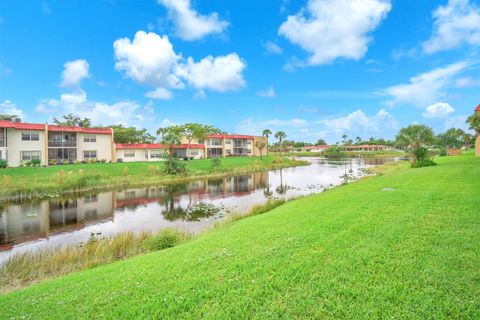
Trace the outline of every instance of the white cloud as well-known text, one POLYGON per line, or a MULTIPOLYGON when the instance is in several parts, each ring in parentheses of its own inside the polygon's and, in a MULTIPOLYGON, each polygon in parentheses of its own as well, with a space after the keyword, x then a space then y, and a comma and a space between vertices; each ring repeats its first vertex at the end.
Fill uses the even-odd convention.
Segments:
POLYGON ((346 134, 351 137, 356 136, 375 136, 381 134, 381 136, 391 136, 397 131, 399 124, 393 115, 383 109, 379 110, 376 114, 370 117, 362 110, 359 109, 343 117, 326 119, 319 122, 325 126, 336 134, 337 138, 342 134, 346 134))
POLYGON ((391 9, 390 0, 309 0, 307 6, 295 15, 289 17, 280 27, 278 33, 304 49, 310 54, 307 64, 312 65, 328 64, 339 58, 358 60, 364 56, 371 41, 370 32, 376 29, 379 24, 386 16, 391 9))
POLYGON ((189 41, 201 39, 209 34, 218 34, 223 32, 228 27, 229 23, 227 21, 219 20, 218 13, 214 12, 209 15, 203 15, 199 13, 191 7, 190 0, 158 0, 158 2, 167 8, 169 17, 175 25, 177 36, 184 40, 189 41))
POLYGON ((48 3, 44 2, 42 2, 41 7, 43 12, 47 14, 51 14, 52 12, 48 5, 48 3))
POLYGON ((157 88, 156 90, 150 91, 145 94, 145 96, 152 99, 163 100, 168 100, 172 98, 172 93, 170 90, 163 88, 157 88))
POLYGON ((447 103, 443 103, 439 102, 428 106, 423 114, 423 117, 432 119, 433 118, 443 118, 447 116, 455 111, 455 109, 447 103))
POLYGON ((64 69, 61 76, 62 81, 61 82, 61 87, 71 87, 78 86, 82 80, 90 76, 89 71, 89 65, 87 61, 83 59, 77 59, 79 60, 69 61, 64 64, 64 69))
POLYGON ((444 67, 435 69, 421 74, 411 78, 408 84, 402 84, 389 87, 385 89, 382 93, 389 95, 393 97, 393 101, 390 101, 390 104, 412 104, 420 107, 424 107, 429 104, 433 103, 445 95, 444 90, 448 87, 454 84, 454 80, 456 76, 467 69, 470 65, 467 61, 462 61, 444 67))
POLYGON ((233 90, 239 90, 245 86, 245 81, 243 78, 243 72, 246 66, 245 62, 235 53, 232 53, 225 56, 220 56, 216 57, 208 56, 196 63, 190 56, 187 60, 186 63, 178 66, 177 70, 177 74, 183 78, 192 86, 197 89, 209 89, 215 91, 223 92, 233 90))
POLYGON ((196 63, 191 56, 184 61, 181 54, 176 54, 167 36, 160 36, 151 32, 137 31, 133 41, 127 38, 122 38, 114 41, 115 56, 117 60, 115 68, 138 83, 154 87, 154 91, 147 92, 147 97, 158 99, 172 98, 169 89, 181 89, 185 87, 184 81, 197 90, 207 89, 222 92, 241 89, 246 85, 242 74, 247 64, 235 53, 216 57, 208 56, 196 63))
POLYGON ((283 53, 283 49, 275 43, 271 41, 267 41, 263 43, 262 44, 268 54, 279 55, 283 53))
POLYGON ((204 90, 198 90, 194 95, 195 98, 199 100, 202 100, 207 98, 206 94, 204 90))
POLYGON ((470 3, 469 0, 449 0, 447 5, 438 7, 433 13, 434 23, 432 36, 429 40, 423 43, 423 50, 428 54, 434 53, 440 51, 457 48, 465 44, 476 46, 480 45, 480 9, 474 3, 470 3))
POLYGON ((137 31, 132 42, 127 38, 121 38, 116 40, 113 45, 116 59, 115 69, 124 73, 128 77, 139 83, 148 85, 159 88, 180 88, 184 86, 175 74, 175 69, 181 57, 174 52, 173 47, 167 36, 160 36, 152 32, 137 31))
POLYGON ((468 87, 477 86, 480 84, 480 81, 473 79, 470 77, 463 77, 456 80, 455 86, 459 88, 464 88, 468 87))
POLYGON ((159 126, 162 128, 168 127, 176 124, 167 118, 166 118, 161 121, 159 126))
POLYGON ((78 91, 70 93, 65 93, 61 95, 60 100, 62 102, 66 104, 72 104, 74 105, 81 104, 87 101, 87 97, 85 92, 83 90, 79 89, 78 91))
POLYGON ((9 100, 4 100, 4 101, 0 103, 0 114, 13 115, 15 115, 21 118, 25 117, 24 116, 22 109, 21 109, 9 100))
POLYGON ((267 88, 267 89, 259 91, 257 93, 258 96, 272 98, 276 96, 275 88, 272 85, 267 88))

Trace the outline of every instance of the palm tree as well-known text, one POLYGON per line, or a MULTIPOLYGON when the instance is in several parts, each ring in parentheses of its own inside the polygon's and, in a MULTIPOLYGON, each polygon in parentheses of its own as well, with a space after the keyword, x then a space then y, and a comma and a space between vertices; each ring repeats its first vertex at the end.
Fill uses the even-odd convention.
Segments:
POLYGON ((358 145, 360 145, 362 141, 362 138, 359 136, 357 136, 355 140, 355 143, 358 145))
POLYGON ((268 155, 268 140, 269 136, 273 133, 272 132, 270 129, 266 129, 264 130, 263 131, 262 136, 264 136, 266 138, 267 142, 267 157, 268 155))
POLYGON ((426 158, 427 154, 426 146, 433 143, 435 139, 434 136, 433 130, 429 127, 425 125, 415 124, 401 129, 399 133, 396 137, 396 142, 398 145, 408 147, 413 159, 413 162, 424 160, 426 158))
POLYGON ((280 157, 281 155, 282 150, 283 144, 282 146, 283 142, 283 141, 286 137, 287 136, 285 132, 281 131, 279 131, 275 133, 275 138, 278 140, 280 148, 280 157))
POLYGON ((343 134, 342 137, 342 143, 345 145, 347 141, 347 137, 349 137, 345 134, 343 134))

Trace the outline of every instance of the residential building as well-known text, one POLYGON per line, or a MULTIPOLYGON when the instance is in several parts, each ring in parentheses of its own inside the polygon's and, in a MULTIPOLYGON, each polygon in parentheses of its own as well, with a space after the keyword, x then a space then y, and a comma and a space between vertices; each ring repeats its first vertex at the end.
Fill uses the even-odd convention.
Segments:
MULTIPOLYGON (((116 154, 116 161, 121 162, 155 161, 161 161, 166 157, 168 150, 168 146, 161 144, 115 144, 116 154)), ((189 148, 189 156, 195 159, 205 158, 205 146, 202 144, 192 144, 189 146, 185 144, 173 146, 173 152, 175 156, 182 159, 187 157, 187 148, 189 148)))
POLYGON ((32 160, 40 160, 41 165, 63 162, 72 163, 79 161, 85 161, 94 159, 99 160, 112 161, 114 154, 113 130, 109 128, 87 128, 72 126, 62 126, 43 124, 35 124, 12 121, 0 120, 0 159, 4 159, 8 160, 9 166, 19 166, 23 163, 32 160))
MULTIPOLYGON (((235 134, 213 134, 204 139, 199 140, 195 138, 191 143, 202 145, 204 145, 206 158, 225 157, 252 156, 261 156, 260 151, 256 145, 257 140, 267 142, 266 138, 262 136, 241 135, 235 134)), ((187 144, 188 142, 186 138, 182 138, 182 143, 187 144)), ((262 152, 262 154, 266 154, 266 147, 262 152)))
POLYGON ((360 152, 367 151, 365 152, 378 151, 393 151, 395 148, 393 146, 381 145, 344 145, 343 147, 345 151, 350 152, 360 152))

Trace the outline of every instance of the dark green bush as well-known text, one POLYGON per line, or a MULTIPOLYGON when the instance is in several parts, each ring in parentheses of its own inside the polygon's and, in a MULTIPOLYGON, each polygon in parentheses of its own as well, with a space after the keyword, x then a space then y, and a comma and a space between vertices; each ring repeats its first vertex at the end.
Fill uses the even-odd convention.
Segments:
POLYGON ((437 164, 436 162, 430 159, 422 159, 424 160, 417 161, 413 163, 412 163, 411 167, 413 168, 417 168, 431 166, 436 166, 437 164))
POLYGON ((182 162, 176 158, 172 156, 169 156, 164 163, 164 170, 163 168, 164 173, 171 175, 186 174, 187 174, 188 170, 186 166, 186 163, 182 162))
POLYGON ((185 237, 183 233, 177 230, 173 229, 165 229, 156 235, 150 238, 145 239, 142 244, 147 249, 152 251, 161 250, 168 248, 173 247, 183 241, 185 237))
POLYGON ((3 159, 0 159, 0 168, 7 168, 8 166, 8 161, 3 159))

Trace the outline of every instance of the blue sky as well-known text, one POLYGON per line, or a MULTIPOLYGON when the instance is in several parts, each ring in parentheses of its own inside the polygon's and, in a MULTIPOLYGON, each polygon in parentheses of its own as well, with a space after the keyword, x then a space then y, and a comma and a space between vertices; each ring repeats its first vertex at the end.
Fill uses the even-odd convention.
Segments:
POLYGON ((0 1, 0 113, 18 113, 25 121, 42 123, 69 112, 89 117, 97 124, 121 123, 146 128, 152 131, 172 123, 195 122, 209 123, 229 132, 259 134, 266 128, 285 131, 289 139, 313 142, 322 137, 331 143, 340 140, 341 135, 392 138, 400 127, 415 123, 426 123, 439 132, 453 126, 466 129, 465 119, 480 102, 479 50, 480 42, 480 2, 471 0, 430 1, 406 0, 280 0, 276 1, 232 0, 150 0, 0 1))

